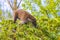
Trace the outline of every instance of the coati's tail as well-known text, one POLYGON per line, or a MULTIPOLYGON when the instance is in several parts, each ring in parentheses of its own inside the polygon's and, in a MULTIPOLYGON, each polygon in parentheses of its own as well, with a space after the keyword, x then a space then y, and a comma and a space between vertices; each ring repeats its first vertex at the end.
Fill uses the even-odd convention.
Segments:
POLYGON ((30 14, 29 19, 35 27, 37 27, 36 18, 35 18, 31 15, 30 14))

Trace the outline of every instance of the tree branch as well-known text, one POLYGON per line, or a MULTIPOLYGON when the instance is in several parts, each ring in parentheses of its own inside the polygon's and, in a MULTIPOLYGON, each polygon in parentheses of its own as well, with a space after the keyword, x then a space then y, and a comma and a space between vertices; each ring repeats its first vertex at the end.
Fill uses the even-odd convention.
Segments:
POLYGON ((7 0, 8 3, 12 9, 13 11, 13 8, 9 1, 10 0, 7 0))
POLYGON ((18 8, 19 8, 19 4, 20 6, 22 0, 20 0, 20 1, 17 7, 18 8))

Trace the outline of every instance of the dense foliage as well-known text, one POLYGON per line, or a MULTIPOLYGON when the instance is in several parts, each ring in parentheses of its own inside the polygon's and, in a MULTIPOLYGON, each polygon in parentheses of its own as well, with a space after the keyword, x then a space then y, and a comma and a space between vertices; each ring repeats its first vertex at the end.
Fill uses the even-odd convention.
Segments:
MULTIPOLYGON (((16 22, 14 25, 13 20, 6 20, 6 19, 3 15, 2 17, 2 12, 0 9, 0 21, 1 19, 0 24, 0 40, 16 40, 14 39, 19 40, 60 40, 60 14, 59 16, 60 10, 60 0, 48 0, 44 1, 44 4, 42 4, 42 0, 23 0, 24 4, 23 2, 22 5, 23 9, 28 10, 30 10, 33 16, 36 18, 37 22, 37 27, 39 28, 35 28, 30 22, 27 24, 22 25, 20 24, 19 26, 20 20, 17 20, 17 24, 16 22)), ((9 15, 10 17, 10 13, 8 13, 9 15)), ((3 14, 4 14, 4 13, 3 12, 3 14)), ((9 18, 9 17, 8 16, 8 18, 9 18)))
POLYGON ((20 25, 16 23, 15 25, 12 20, 4 20, 1 22, 0 23, 0 39, 3 40, 13 40, 15 38, 18 40, 42 40, 40 39, 45 40, 59 40, 60 38, 60 33, 59 35, 60 31, 60 27, 58 26, 60 26, 60 22, 56 22, 56 20, 52 20, 44 19, 39 19, 41 20, 36 20, 38 21, 37 24, 39 25, 38 28, 36 28, 33 26, 32 25, 30 22, 28 25, 20 25))

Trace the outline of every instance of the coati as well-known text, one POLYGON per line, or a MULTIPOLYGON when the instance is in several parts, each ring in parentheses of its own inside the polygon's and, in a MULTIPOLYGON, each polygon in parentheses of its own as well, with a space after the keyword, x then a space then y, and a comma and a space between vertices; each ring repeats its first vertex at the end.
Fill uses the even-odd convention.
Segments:
POLYGON ((30 21, 36 28, 37 23, 36 25, 36 19, 30 14, 28 14, 30 13, 22 9, 18 9, 20 10, 16 10, 14 13, 14 23, 16 23, 16 20, 19 19, 21 20, 21 24, 29 23, 27 22, 30 21))

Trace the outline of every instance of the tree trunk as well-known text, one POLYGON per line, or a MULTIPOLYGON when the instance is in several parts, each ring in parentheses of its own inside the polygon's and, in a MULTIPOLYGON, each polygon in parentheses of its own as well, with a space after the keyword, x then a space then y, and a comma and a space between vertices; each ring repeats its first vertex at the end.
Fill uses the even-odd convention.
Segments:
POLYGON ((13 11, 17 10, 18 9, 17 6, 17 0, 14 0, 13 7, 13 11))

